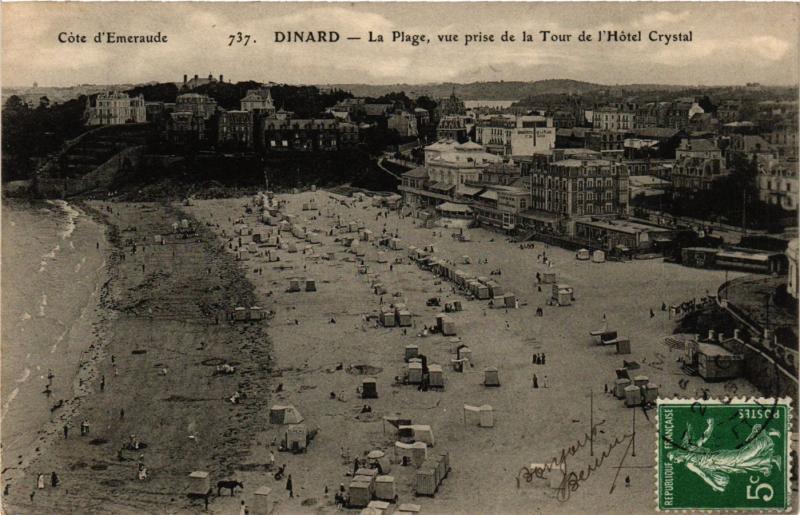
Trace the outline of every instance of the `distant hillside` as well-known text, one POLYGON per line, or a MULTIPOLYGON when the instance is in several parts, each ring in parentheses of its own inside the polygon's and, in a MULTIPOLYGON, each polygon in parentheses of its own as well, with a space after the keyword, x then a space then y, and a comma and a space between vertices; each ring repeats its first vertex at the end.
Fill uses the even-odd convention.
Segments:
POLYGON ((532 82, 512 81, 477 82, 462 84, 448 82, 432 84, 399 84, 383 85, 349 84, 319 85, 324 88, 336 88, 350 91, 355 96, 378 97, 392 92, 403 91, 412 98, 424 95, 431 97, 446 97, 450 95, 454 88, 458 97, 464 100, 518 100, 527 97, 548 94, 583 94, 609 88, 608 86, 566 79, 552 79, 532 82))

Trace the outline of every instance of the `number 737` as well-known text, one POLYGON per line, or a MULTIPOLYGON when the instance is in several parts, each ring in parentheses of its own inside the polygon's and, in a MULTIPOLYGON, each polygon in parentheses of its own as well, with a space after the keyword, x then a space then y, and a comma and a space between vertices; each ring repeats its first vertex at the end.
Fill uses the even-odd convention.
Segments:
POLYGON ((240 44, 243 46, 247 46, 251 39, 251 35, 247 34, 243 34, 242 32, 237 32, 236 34, 232 34, 228 36, 230 40, 228 46, 231 46, 235 44, 240 44))

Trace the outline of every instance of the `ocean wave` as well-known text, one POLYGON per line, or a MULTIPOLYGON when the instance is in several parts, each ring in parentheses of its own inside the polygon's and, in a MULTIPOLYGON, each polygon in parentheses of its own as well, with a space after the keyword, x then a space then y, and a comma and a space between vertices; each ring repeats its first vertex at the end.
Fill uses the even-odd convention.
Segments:
POLYGON ((69 238, 75 230, 76 226, 75 220, 82 214, 67 202, 59 199, 60 200, 52 200, 48 201, 49 204, 54 205, 61 209, 67 216, 67 221, 62 231, 59 231, 59 236, 64 240, 69 238))
POLYGON ((31 371, 29 368, 25 368, 25 369, 20 377, 21 378, 16 379, 17 384, 18 383, 22 383, 26 381, 29 377, 31 375, 31 371))

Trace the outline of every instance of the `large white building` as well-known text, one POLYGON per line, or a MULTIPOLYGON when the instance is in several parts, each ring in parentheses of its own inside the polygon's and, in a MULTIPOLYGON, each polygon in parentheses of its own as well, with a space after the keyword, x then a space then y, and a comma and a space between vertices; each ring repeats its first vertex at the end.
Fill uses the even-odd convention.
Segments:
POLYGON ((464 184, 468 181, 478 181, 480 172, 491 163, 502 162, 502 157, 486 152, 483 146, 471 141, 460 144, 452 140, 443 140, 425 148, 425 167, 428 171, 429 180, 437 184, 450 187, 464 184))
POLYGON ((778 205, 789 212, 798 209, 798 162, 794 160, 780 160, 770 156, 759 156, 758 161, 759 173, 757 183, 760 200, 771 204, 778 205))
POLYGON ((146 122, 146 110, 144 97, 141 94, 133 98, 124 93, 116 91, 111 91, 98 94, 95 99, 95 105, 91 106, 91 100, 87 98, 86 115, 86 125, 118 125, 128 123, 142 123, 146 122))
POLYGON ((535 153, 555 148, 556 130, 553 126, 552 118, 535 115, 520 116, 508 115, 499 115, 479 119, 476 123, 476 142, 486 147, 487 151, 504 156, 531 156, 535 153))

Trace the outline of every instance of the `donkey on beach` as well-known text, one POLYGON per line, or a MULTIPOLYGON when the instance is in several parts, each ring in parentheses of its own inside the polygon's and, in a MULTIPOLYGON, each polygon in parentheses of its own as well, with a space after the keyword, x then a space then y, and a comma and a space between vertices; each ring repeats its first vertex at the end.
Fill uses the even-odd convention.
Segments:
POLYGON ((222 480, 217 482, 218 494, 218 498, 222 489, 229 489, 231 493, 231 496, 233 496, 237 487, 241 489, 244 489, 243 483, 235 480, 222 480))

